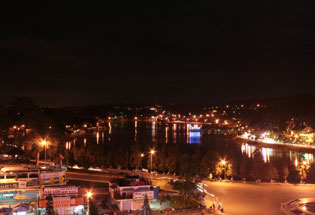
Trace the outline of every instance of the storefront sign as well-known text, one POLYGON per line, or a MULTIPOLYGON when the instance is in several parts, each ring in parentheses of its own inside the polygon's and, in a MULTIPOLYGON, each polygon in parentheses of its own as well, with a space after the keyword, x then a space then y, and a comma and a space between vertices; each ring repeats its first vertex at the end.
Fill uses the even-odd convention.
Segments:
POLYGON ((46 208, 48 204, 48 200, 39 200, 39 207, 42 208, 46 208))
POLYGON ((70 197, 55 197, 54 196, 53 201, 54 208, 61 208, 70 207, 71 203, 70 205, 70 197))
POLYGON ((13 199, 15 194, 14 192, 10 193, 0 193, 0 200, 13 199))
POLYGON ((147 197, 149 199, 154 199, 154 191, 146 191, 142 192, 134 192, 133 195, 133 200, 142 200, 146 198, 147 197))
POLYGON ((60 171, 62 172, 57 172, 45 173, 41 173, 40 176, 41 179, 57 178, 60 176, 65 176, 65 171, 60 171))
POLYGON ((70 186, 66 187, 48 187, 44 188, 44 195, 56 195, 73 194, 77 194, 78 192, 78 187, 73 186, 70 186))
POLYGON ((27 185, 27 181, 19 181, 19 188, 26 188, 27 185))
POLYGON ((17 195, 16 194, 15 199, 26 199, 28 197, 25 195, 17 195))
POLYGON ((71 201, 71 206, 82 205, 84 205, 84 201, 82 197, 80 198, 72 198, 71 201))
POLYGON ((0 183, 0 189, 3 188, 18 188, 18 183, 17 182, 15 183, 0 183))

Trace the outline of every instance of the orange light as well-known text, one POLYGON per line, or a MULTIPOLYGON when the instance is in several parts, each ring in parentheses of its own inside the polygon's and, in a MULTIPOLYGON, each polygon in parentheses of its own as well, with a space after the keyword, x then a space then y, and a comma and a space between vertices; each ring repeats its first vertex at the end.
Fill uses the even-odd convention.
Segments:
POLYGON ((88 193, 87 191, 87 197, 90 198, 92 197, 93 193, 89 191, 88 193))

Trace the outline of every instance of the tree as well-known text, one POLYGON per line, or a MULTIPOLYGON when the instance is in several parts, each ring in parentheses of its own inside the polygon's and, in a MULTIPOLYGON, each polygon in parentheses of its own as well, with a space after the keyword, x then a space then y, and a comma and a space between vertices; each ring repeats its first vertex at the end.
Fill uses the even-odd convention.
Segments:
POLYGON ((243 154, 242 159, 240 166, 240 176, 243 180, 243 178, 247 178, 249 174, 249 160, 247 156, 245 154, 244 156, 243 154))
POLYGON ((48 200, 46 210, 46 214, 49 215, 54 215, 56 214, 54 208, 53 203, 53 199, 51 195, 48 195, 46 199, 48 200))
POLYGON ((277 169, 270 163, 266 164, 265 165, 263 178, 268 181, 275 179, 279 179, 277 178, 279 177, 277 169))
POLYGON ((284 165, 282 169, 282 173, 284 180, 284 182, 287 182, 287 179, 289 175, 289 170, 287 165, 285 165, 285 167, 284 165))
POLYGON ((310 166, 306 161, 303 161, 297 168, 297 169, 299 172, 301 179, 301 180, 305 181, 307 177, 309 172, 310 166))
POLYGON ((140 168, 142 166, 141 163, 142 159, 141 155, 141 151, 140 148, 138 144, 136 144, 132 146, 131 149, 130 162, 130 166, 133 168, 140 168))
POLYGON ((255 151, 254 158, 252 160, 252 165, 250 170, 250 174, 251 178, 256 179, 254 180, 262 179, 264 174, 263 169, 264 171, 264 160, 263 162, 261 154, 258 150, 256 153, 255 151))
POLYGON ((90 205, 88 206, 90 207, 89 210, 90 214, 88 215, 98 215, 99 213, 98 212, 98 208, 95 202, 95 201, 90 199, 89 202, 90 205))
POLYGON ((310 183, 315 183, 315 164, 314 163, 310 166, 309 171, 309 173, 307 177, 307 182, 310 183))
POLYGON ((151 211, 147 195, 146 194, 144 201, 144 203, 142 207, 142 213, 140 214, 145 215, 151 215, 151 211))
POLYGON ((289 166, 289 173, 288 178, 287 178, 289 182, 295 183, 299 182, 301 178, 299 172, 295 166, 291 164, 289 166))

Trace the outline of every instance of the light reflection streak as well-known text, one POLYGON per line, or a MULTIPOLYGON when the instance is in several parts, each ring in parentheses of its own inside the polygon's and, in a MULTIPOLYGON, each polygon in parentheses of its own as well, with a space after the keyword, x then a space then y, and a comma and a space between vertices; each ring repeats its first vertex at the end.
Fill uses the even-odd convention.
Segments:
POLYGON ((99 140, 100 136, 99 137, 99 132, 97 132, 96 135, 96 140, 97 144, 99 144, 99 140))

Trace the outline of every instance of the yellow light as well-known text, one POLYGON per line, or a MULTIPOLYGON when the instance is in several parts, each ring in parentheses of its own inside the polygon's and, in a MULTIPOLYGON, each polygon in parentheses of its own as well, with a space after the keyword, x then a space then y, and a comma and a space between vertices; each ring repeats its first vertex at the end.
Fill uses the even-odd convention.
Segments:
POLYGON ((152 149, 150 152, 152 155, 155 154, 155 150, 152 149))
POLYGON ((219 119, 216 119, 215 122, 217 125, 219 123, 219 119))
POLYGON ((87 124, 84 124, 84 127, 87 128, 87 124))
POLYGON ((141 157, 144 157, 144 155, 145 154, 141 153, 141 157))
POLYGON ((225 165, 226 163, 225 159, 224 161, 223 159, 221 162, 222 165, 225 165))
POLYGON ((308 164, 307 163, 304 159, 303 164, 304 165, 308 164))
POLYGON ((41 142, 41 146, 42 144, 43 146, 47 144, 48 143, 44 140, 42 140, 41 142))
POLYGON ((93 194, 91 194, 93 193, 89 191, 88 193, 87 191, 87 197, 90 198, 91 198, 93 194))

